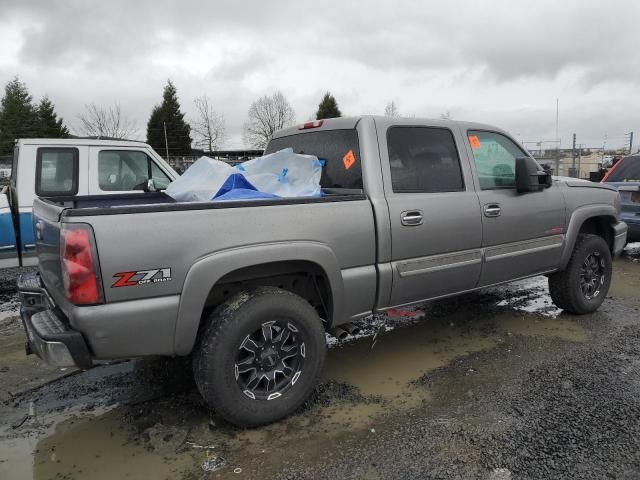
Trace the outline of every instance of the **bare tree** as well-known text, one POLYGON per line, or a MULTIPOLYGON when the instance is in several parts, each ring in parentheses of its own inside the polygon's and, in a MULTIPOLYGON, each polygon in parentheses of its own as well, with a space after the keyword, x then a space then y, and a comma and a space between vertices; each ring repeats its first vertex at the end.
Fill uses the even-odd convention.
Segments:
POLYGON ((400 115, 398 108, 394 101, 392 99, 386 106, 384 115, 390 117, 399 117, 400 115))
POLYGON ((214 110, 209 98, 205 95, 195 99, 194 102, 196 106, 197 114, 197 118, 191 121, 191 128, 195 135, 195 146, 205 149, 209 152, 217 150, 220 145, 224 140, 225 136, 225 123, 224 116, 214 110))
POLYGON ((113 105, 107 108, 93 104, 85 105, 85 112, 78 116, 81 123, 81 130, 84 135, 94 137, 104 137, 124 139, 135 137, 138 131, 136 123, 121 113, 120 105, 115 101, 113 105))
POLYGON ((285 127, 292 125, 295 121, 295 112, 289 103, 281 92, 277 91, 271 96, 263 96, 254 102, 249 109, 248 114, 249 119, 245 126, 244 138, 247 143, 257 148, 264 148, 272 137, 274 132, 285 127))

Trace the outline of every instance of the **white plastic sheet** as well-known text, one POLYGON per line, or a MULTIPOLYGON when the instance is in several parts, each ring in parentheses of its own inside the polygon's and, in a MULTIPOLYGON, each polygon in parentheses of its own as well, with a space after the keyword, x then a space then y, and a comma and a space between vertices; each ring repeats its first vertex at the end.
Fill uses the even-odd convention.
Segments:
POLYGON ((211 199, 219 190, 222 185, 229 176, 235 172, 234 168, 224 162, 203 156, 195 162, 179 177, 169 184, 165 192, 176 200, 185 202, 194 201, 206 201, 211 199))
POLYGON ((322 171, 322 163, 315 156, 295 154, 292 149, 288 148, 268 155, 244 162, 233 168, 224 162, 206 157, 201 157, 182 175, 168 186, 166 193, 178 201, 201 201, 214 200, 226 180, 233 174, 240 174, 258 191, 282 197, 321 196, 321 190, 320 182, 322 171))
POLYGON ((274 194, 280 197, 293 197, 320 196, 321 192, 320 182, 322 170, 322 165, 316 156, 296 154, 289 148, 244 162, 236 167, 258 191, 274 194))

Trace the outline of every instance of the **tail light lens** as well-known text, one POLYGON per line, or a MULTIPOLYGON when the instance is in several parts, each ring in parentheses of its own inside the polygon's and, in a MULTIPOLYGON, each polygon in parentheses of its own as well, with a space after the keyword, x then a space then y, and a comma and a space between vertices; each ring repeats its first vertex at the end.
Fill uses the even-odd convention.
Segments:
POLYGON ((61 262, 63 282, 67 299, 72 303, 78 305, 84 305, 102 303, 103 295, 94 238, 91 227, 86 224, 63 224, 61 231, 61 262))

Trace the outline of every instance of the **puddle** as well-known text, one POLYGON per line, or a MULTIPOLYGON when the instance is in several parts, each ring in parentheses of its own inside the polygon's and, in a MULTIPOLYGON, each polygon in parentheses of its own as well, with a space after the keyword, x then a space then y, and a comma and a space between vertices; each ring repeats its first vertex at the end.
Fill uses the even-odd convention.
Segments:
POLYGON ((441 367, 457 357, 495 346, 495 341, 482 336, 480 332, 466 333, 443 322, 433 324, 426 320, 417 324, 380 335, 373 349, 371 340, 364 339, 346 347, 335 349, 328 357, 325 369, 325 378, 355 386, 364 395, 380 396, 386 399, 397 399, 401 402, 403 397, 410 394, 409 385, 427 371, 441 367))
POLYGON ((501 316, 496 319, 499 329, 508 335, 513 334, 517 335, 532 336, 554 337, 563 340, 574 342, 586 342, 590 337, 578 318, 567 319, 553 318, 552 319, 543 317, 538 318, 514 314, 507 314, 501 316))
MULTIPOLYGON (((614 262, 614 273, 609 293, 612 297, 633 298, 640 296, 640 254, 634 258, 628 253, 633 250, 625 250, 627 254, 614 262)), ((638 245, 636 250, 640 250, 640 243, 631 245, 638 245)))

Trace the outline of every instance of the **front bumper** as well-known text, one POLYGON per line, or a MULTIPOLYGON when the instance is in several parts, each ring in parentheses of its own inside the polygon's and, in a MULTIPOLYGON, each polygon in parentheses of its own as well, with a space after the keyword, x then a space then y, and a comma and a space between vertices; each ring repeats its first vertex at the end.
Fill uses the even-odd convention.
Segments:
POLYGON ((627 242, 627 236, 628 228, 626 223, 622 222, 619 222, 612 226, 614 230, 614 236, 613 255, 617 256, 621 254, 627 242))
POLYGON ((27 339, 26 354, 34 353, 48 364, 61 367, 74 366, 85 369, 92 367, 92 358, 86 342, 82 334, 70 328, 64 320, 62 316, 58 314, 55 305, 42 284, 39 274, 32 272, 20 275, 18 281, 18 289, 21 302, 21 316, 27 339))

